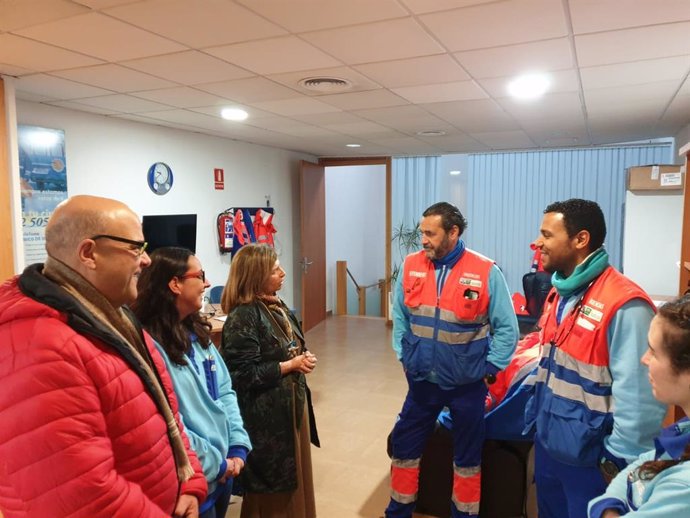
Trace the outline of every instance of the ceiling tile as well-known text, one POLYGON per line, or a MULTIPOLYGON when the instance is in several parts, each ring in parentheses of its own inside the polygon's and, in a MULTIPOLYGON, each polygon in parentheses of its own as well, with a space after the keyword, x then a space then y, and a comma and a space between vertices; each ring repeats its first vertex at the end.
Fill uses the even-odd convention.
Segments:
POLYGON ((366 136, 379 135, 384 136, 389 135, 392 133, 398 133, 389 128, 369 121, 358 122, 341 124, 331 124, 322 126, 325 128, 336 132, 349 135, 366 136))
POLYGON ((103 108, 84 104, 78 102, 70 101, 53 101, 45 103, 50 105, 69 109, 74 110, 81 111, 103 115, 110 115, 118 113, 117 111, 110 109, 103 108))
POLYGON ((4 75, 17 77, 30 74, 37 72, 36 71, 4 63, 0 62, 0 75, 4 75))
POLYGON ((517 149, 534 148, 535 144, 524 131, 520 130, 514 131, 493 132, 481 133, 470 133, 472 137, 492 149, 500 150, 517 149))
POLYGON ((234 103, 228 103, 221 106, 217 105, 201 107, 192 107, 188 109, 191 111, 202 113, 215 117, 220 118, 222 110, 225 107, 239 108, 245 110, 249 116, 247 120, 251 121, 255 119, 270 118, 274 118, 277 116, 273 113, 258 109, 254 107, 246 105, 234 103))
POLYGON ((579 66, 584 67, 665 57, 690 54, 690 22, 686 22, 608 32, 575 36, 575 43, 579 66))
POLYGON ((485 3, 492 2, 496 0, 401 0, 413 13, 418 14, 455 9, 485 3))
POLYGON ((407 12, 395 0, 349 0, 345 2, 341 0, 291 0, 287 2, 283 0, 237 0, 255 12, 292 32, 302 32, 375 21, 406 16, 407 12))
POLYGON ((170 109, 172 107, 122 94, 112 95, 79 99, 79 103, 88 104, 88 105, 125 113, 133 113, 150 112, 160 110, 170 109))
POLYGON ((302 37, 319 48, 348 64, 357 64, 422 56, 443 53, 443 49, 412 17, 394 20, 367 24, 302 34, 302 37))
POLYGON ((140 72, 136 71, 114 64, 107 64, 55 72, 51 74, 66 79, 123 93, 139 90, 144 90, 174 86, 174 83, 140 72))
POLYGON ((189 85, 238 79, 253 76, 250 72, 198 51, 188 51, 122 62, 121 64, 127 67, 175 82, 189 85))
POLYGON ((21 37, 9 34, 0 34, 0 62, 37 71, 47 71, 93 65, 103 62, 94 58, 34 41, 21 37))
POLYGON ((555 39, 493 48, 455 53, 454 55, 473 78, 487 78, 511 76, 531 72, 544 72, 572 68, 573 61, 569 42, 567 38, 555 39))
POLYGON ((340 62, 306 42, 294 36, 282 37, 205 49, 205 52, 259 74, 273 74, 329 67, 340 66, 340 62))
POLYGON ((184 108, 218 105, 228 105, 228 100, 188 87, 178 87, 165 89, 136 92, 132 93, 133 96, 177 107, 184 108))
POLYGON ((226 98, 239 102, 248 103, 286 99, 300 97, 300 93, 262 77, 254 77, 252 78, 221 82, 195 85, 196 88, 226 98))
POLYGON ((413 103, 427 103, 464 100, 481 99, 487 97, 486 93, 473 81, 463 81, 451 83, 434 84, 396 88, 392 91, 413 103))
POLYGON ((327 95, 319 96, 319 100, 347 111, 352 110, 393 106, 408 104, 406 100, 387 90, 381 89, 362 92, 327 95))
POLYGON ((302 98, 289 99, 251 103, 260 109, 286 116, 290 116, 298 114, 324 113, 328 112, 339 111, 339 109, 314 99, 304 97, 302 98))
MULTIPOLYGON (((568 70, 552 71, 546 74, 550 81, 548 92, 553 93, 574 92, 579 90, 579 86, 577 74, 575 69, 568 70)), ((492 98, 504 98, 509 97, 508 89, 508 85, 515 77, 502 77, 498 78, 482 79, 477 81, 492 98)))
POLYGON ((17 100, 21 100, 26 101, 39 103, 48 102, 53 102, 55 98, 39 94, 35 94, 27 91, 21 90, 16 90, 16 96, 17 100))
POLYGON ((474 100, 470 101, 457 101, 422 105, 425 109, 458 128, 468 133, 480 133, 492 131, 507 131, 519 129, 517 122, 493 100, 474 100))
POLYGON ((568 34, 562 3, 549 0, 507 0, 497 2, 420 16, 420 19, 450 51, 460 51, 563 37, 568 34))
POLYGON ((344 124, 360 122, 365 120, 350 113, 344 112, 333 112, 331 113, 309 114, 302 115, 298 114, 292 117, 296 119, 310 124, 317 125, 344 124))
POLYGON ((677 80, 679 85, 690 69, 690 53, 689 55, 657 59, 581 68, 582 85, 585 90, 589 89, 613 87, 671 80, 677 80))
POLYGON ((151 111, 144 114, 147 117, 154 119, 192 126, 199 128, 210 129, 217 131, 225 131, 227 128, 237 124, 218 118, 191 111, 177 109, 179 110, 171 110, 151 111))
POLYGON ((145 1, 146 0, 72 0, 73 2, 84 5, 90 7, 95 10, 103 10, 115 6, 133 3, 145 1))
POLYGON ((584 92, 587 109, 588 113, 593 110, 613 108, 617 106, 627 110, 632 114, 641 109, 641 103, 653 102, 656 105, 664 106, 670 102, 678 87, 678 81, 666 81, 655 83, 649 83, 638 85, 620 86, 613 88, 591 89, 584 92))
POLYGON ((469 79, 468 75, 453 58, 445 54, 359 65, 354 68, 385 87, 390 88, 428 84, 454 82, 469 79))
POLYGON ((225 0, 196 0, 192 2, 185 0, 147 0, 149 1, 125 5, 107 10, 107 14, 171 39, 196 48, 233 43, 247 40, 271 37, 286 34, 286 31, 239 5, 225 0), (165 16, 161 16, 161 11, 165 11, 165 16))
POLYGON ((69 18, 30 27, 16 32, 16 34, 75 51, 87 51, 89 55, 110 61, 130 59, 184 50, 183 46, 168 40, 96 12, 75 16, 69 18), (87 41, 88 45, 83 44, 87 41))
POLYGON ((411 137, 400 137, 402 138, 371 139, 371 142, 387 147, 393 148, 404 154, 437 155, 441 154, 441 149, 418 139, 411 137))
POLYGON ((681 19, 690 20, 690 3, 686 0, 665 0, 660 4, 658 0, 569 0, 573 31, 577 34, 605 31, 673 22, 681 19))
POLYGON ((4 0, 0 2, 0 32, 11 31, 67 17, 89 12, 89 9, 85 7, 66 0, 4 0))
POLYGON ((497 102, 511 115, 521 124, 525 121, 574 120, 583 120, 583 110, 578 92, 570 92, 566 93, 553 93, 545 95, 539 99, 528 101, 522 101, 509 98, 499 99, 497 102))
POLYGON ((338 91, 332 92, 312 90, 304 87, 299 84, 300 80, 307 78, 322 77, 329 77, 347 80, 351 83, 351 87, 346 92, 353 92, 371 90, 380 88, 380 86, 363 75, 349 67, 337 67, 331 68, 309 70, 280 74, 276 74, 268 75, 267 78, 292 88, 304 94, 313 96, 326 95, 330 93, 337 93, 338 91))
POLYGON ((273 130, 275 131, 297 137, 306 137, 313 138, 317 136, 321 136, 326 135, 336 136, 337 133, 323 128, 307 125, 302 126, 296 126, 288 128, 284 128, 273 130))
POLYGON ((85 85, 64 79, 40 74, 24 76, 15 81, 16 89, 36 94, 43 95, 54 100, 66 100, 110 94, 112 91, 85 85))

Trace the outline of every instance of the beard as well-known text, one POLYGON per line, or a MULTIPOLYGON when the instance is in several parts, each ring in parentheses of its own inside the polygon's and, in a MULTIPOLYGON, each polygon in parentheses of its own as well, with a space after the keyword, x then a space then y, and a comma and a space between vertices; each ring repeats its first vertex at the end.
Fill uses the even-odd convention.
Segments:
POLYGON ((454 247, 450 239, 446 235, 441 243, 436 247, 429 247, 424 249, 426 254, 427 258, 431 260, 440 259, 446 256, 454 247))

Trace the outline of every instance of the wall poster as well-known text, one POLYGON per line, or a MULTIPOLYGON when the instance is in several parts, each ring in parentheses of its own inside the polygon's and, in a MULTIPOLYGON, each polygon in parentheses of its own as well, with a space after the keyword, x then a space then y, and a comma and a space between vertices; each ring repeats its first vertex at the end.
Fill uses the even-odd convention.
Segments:
POLYGON ((18 125, 19 163, 23 225, 24 257, 25 265, 44 261, 46 257, 45 244, 45 227, 56 206, 67 197, 67 191, 64 131, 24 125, 18 125))

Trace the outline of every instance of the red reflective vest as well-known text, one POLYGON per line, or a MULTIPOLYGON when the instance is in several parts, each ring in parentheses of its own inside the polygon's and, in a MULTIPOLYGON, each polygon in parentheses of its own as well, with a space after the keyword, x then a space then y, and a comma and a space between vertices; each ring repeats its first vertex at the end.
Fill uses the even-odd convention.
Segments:
POLYGON ((263 209, 258 209, 255 214, 253 223, 256 242, 260 244, 267 244, 273 247, 274 245, 274 239, 273 235, 277 232, 272 223, 273 215, 272 213, 261 210, 263 209))
POLYGON ((482 378, 487 370, 485 365, 489 344, 489 277, 493 262, 473 251, 465 249, 461 257, 448 273, 439 297, 437 293, 436 272, 433 264, 422 251, 409 255, 404 263, 402 284, 405 304, 409 315, 410 332, 402 340, 402 360, 408 372, 416 379, 435 378, 442 387, 451 387, 472 382, 482 378))
POLYGON ((641 288, 609 265, 585 292, 574 308, 557 325, 557 315, 560 298, 553 288, 547 299, 540 322, 541 357, 535 384, 535 395, 527 410, 527 420, 536 423, 536 434, 541 443, 555 459, 568 464, 580 466, 596 466, 604 438, 611 433, 613 424, 611 387, 613 382, 609 367, 609 355, 607 333, 609 324, 618 309, 631 300, 642 299, 654 308, 653 302, 641 288))

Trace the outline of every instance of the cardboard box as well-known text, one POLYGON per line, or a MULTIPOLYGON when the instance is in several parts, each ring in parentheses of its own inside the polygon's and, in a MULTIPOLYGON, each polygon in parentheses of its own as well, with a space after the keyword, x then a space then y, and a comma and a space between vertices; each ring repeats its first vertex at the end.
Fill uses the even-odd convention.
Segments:
POLYGON ((627 189, 631 191, 654 191, 683 190, 685 181, 685 173, 680 165, 649 165, 629 168, 627 178, 627 189))

